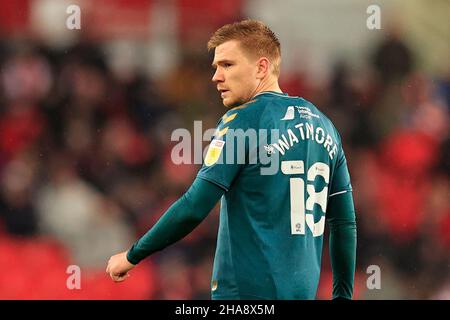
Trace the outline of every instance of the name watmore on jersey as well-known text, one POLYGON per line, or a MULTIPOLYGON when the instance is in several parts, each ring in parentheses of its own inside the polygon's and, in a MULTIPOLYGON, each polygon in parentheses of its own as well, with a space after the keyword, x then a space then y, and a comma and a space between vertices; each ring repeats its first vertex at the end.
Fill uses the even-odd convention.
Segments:
POLYGON ((256 98, 248 103, 228 111, 219 122, 213 139, 206 154, 204 165, 209 166, 216 163, 221 164, 244 164, 246 159, 247 163, 254 164, 260 162, 265 165, 269 161, 277 161, 278 157, 267 158, 267 155, 273 155, 277 153, 283 157, 289 150, 298 149, 293 146, 302 143, 314 143, 321 146, 331 161, 335 158, 340 148, 338 135, 336 130, 329 120, 317 110, 312 109, 313 105, 301 98, 279 95, 282 100, 294 100, 289 102, 296 102, 295 106, 282 101, 284 105, 269 106, 263 107, 262 97, 256 98), (274 108, 270 112, 265 109, 274 108), (226 151, 222 152, 225 146, 226 151))
POLYGON ((298 143, 302 140, 306 140, 308 139, 318 144, 323 146, 326 150, 331 160, 335 156, 338 149, 338 145, 334 141, 330 134, 325 131, 326 130, 319 126, 315 126, 311 123, 302 123, 304 122, 293 125, 298 130, 293 130, 288 128, 286 133, 281 134, 281 138, 275 143, 271 144, 274 148, 278 150, 283 156, 286 151, 293 147, 294 143, 298 143))

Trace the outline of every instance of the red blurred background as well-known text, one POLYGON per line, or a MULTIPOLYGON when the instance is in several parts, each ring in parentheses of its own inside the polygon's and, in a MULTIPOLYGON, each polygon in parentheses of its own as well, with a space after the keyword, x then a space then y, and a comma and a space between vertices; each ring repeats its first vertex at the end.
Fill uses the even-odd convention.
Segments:
MULTIPOLYGON (((214 127, 218 118, 225 112, 211 82, 211 56, 205 49, 211 33, 223 24, 247 17, 262 19, 279 35, 282 45, 283 66, 281 77, 281 90, 311 100, 331 118, 341 132, 352 178, 358 223, 358 262, 355 286, 355 299, 450 299, 450 197, 449 170, 450 40, 445 29, 450 4, 419 1, 381 1, 382 30, 369 30, 366 26, 368 1, 286 1, 282 6, 270 1, 235 0, 231 1, 186 0, 150 1, 100 0, 96 1, 19 0, 0 2, 0 262, 4 270, 0 275, 0 299, 209 299, 209 285, 218 221, 217 209, 187 238, 141 263, 126 282, 116 285, 104 273, 108 256, 127 249, 134 240, 148 230, 169 205, 185 191, 199 169, 199 165, 174 165, 171 159, 171 132, 178 128, 192 129, 194 120, 203 120, 203 130, 214 127), (65 25, 69 4, 77 4, 81 11, 81 30, 68 30, 65 25), (369 290, 366 285, 369 265, 379 265, 381 272, 381 290, 369 290), (78 265, 81 271, 81 288, 70 290, 67 286, 69 265, 78 265)), ((331 274, 326 245, 317 299, 331 299, 331 274)))

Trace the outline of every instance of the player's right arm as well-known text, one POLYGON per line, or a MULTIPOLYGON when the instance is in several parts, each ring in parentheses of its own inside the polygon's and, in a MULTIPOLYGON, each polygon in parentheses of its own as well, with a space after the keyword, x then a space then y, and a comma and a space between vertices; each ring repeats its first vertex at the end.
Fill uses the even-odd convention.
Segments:
POLYGON ((146 234, 136 241, 128 252, 126 257, 130 263, 136 264, 148 256, 182 239, 197 227, 214 207, 225 191, 217 185, 200 178, 196 178, 188 191, 165 212, 158 221, 146 234))
POLYGON ((158 221, 147 233, 134 243, 130 250, 114 255, 109 259, 106 271, 115 282, 120 282, 125 280, 128 276, 128 272, 139 262, 153 253, 163 249, 171 244, 180 240, 196 228, 213 208, 225 191, 225 190, 212 183, 200 178, 197 178, 186 193, 171 206, 161 217, 158 221))
MULTIPOLYGON (((115 281, 125 279, 127 273, 131 268, 142 260, 155 252, 159 251, 180 240, 191 232, 199 225, 228 189, 242 165, 236 162, 228 163, 218 161, 221 155, 226 159, 225 137, 229 129, 240 128, 244 117, 239 117, 235 109, 240 110, 244 107, 231 109, 220 121, 213 140, 210 145, 204 164, 197 177, 187 192, 168 209, 151 229, 137 241, 133 245, 127 252, 113 256, 108 265, 107 271, 115 281)), ((235 153, 233 148, 231 152, 235 153)))
MULTIPOLYGON (((226 163, 226 161, 219 161, 223 155, 222 160, 227 159, 227 149, 226 136, 235 128, 241 125, 243 117, 238 116, 236 111, 230 110, 220 121, 213 140, 210 145, 203 165, 190 189, 176 202, 172 205, 151 230, 150 230, 140 239, 136 242, 128 252, 127 257, 128 261, 134 264, 155 252, 161 250, 171 244, 181 239, 188 234, 202 221, 228 189, 239 170, 242 165, 235 162, 231 163, 226 163)), ((234 153, 235 149, 229 150, 234 153)))

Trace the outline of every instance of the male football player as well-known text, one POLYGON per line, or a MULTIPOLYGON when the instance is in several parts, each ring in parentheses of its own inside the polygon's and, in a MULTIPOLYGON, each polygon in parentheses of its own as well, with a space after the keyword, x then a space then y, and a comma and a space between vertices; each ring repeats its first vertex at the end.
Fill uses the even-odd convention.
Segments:
POLYGON ((208 50, 214 50, 213 66, 215 70, 212 80, 215 84, 228 111, 220 120, 201 169, 188 191, 167 210, 153 227, 127 251, 110 257, 106 271, 115 282, 123 281, 133 267, 143 259, 181 239, 198 226, 220 199, 220 222, 211 285, 212 299, 315 299, 319 281, 325 221, 329 224, 329 247, 333 277, 333 298, 352 299, 356 254, 356 221, 349 174, 340 136, 332 122, 311 103, 304 99, 283 93, 278 84, 281 59, 280 44, 275 34, 263 23, 252 19, 223 26, 214 33, 208 43, 208 50), (235 132, 267 132, 267 143, 257 134, 257 140, 245 138, 239 150, 239 136, 235 132), (262 174, 265 166, 260 155, 264 153, 276 163, 278 170, 269 174, 262 174))

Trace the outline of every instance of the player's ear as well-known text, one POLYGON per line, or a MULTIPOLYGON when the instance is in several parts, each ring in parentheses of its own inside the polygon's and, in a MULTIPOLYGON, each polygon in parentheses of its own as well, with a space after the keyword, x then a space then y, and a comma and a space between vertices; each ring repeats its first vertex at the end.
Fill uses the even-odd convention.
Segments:
POLYGON ((257 62, 257 69, 258 67, 257 74, 257 78, 260 79, 264 78, 267 74, 269 72, 270 66, 270 61, 265 57, 261 57, 257 62))

